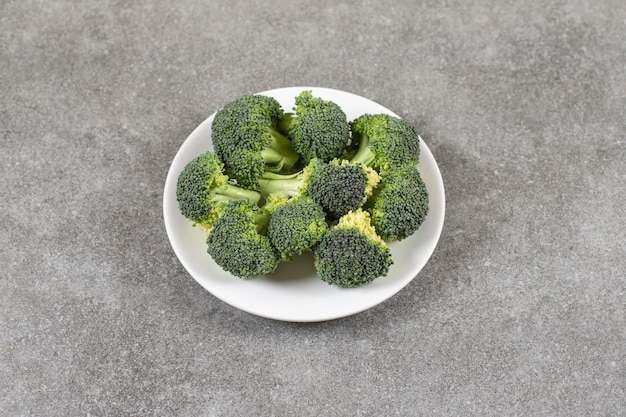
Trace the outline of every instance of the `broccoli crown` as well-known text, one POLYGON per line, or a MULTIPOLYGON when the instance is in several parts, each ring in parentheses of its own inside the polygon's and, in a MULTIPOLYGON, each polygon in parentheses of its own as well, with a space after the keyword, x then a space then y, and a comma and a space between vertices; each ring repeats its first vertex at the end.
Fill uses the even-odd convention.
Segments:
POLYGON ((305 168, 295 174, 286 175, 270 173, 265 173, 259 181, 261 195, 277 194, 284 197, 308 196, 320 205, 330 219, 337 219, 349 211, 360 207, 367 199, 380 180, 378 173, 373 169, 358 163, 337 159, 327 162, 314 158, 305 168))
POLYGON ((238 200, 227 203, 223 208, 221 215, 215 222, 211 231, 208 236, 206 241, 208 253, 221 268, 240 278, 246 278, 266 274, 275 270, 279 262, 279 257, 266 234, 267 226, 269 219, 269 213, 248 200, 238 200))
POLYGON ((385 240, 392 241, 402 240, 411 235, 419 228, 427 216, 429 208, 429 196, 424 182, 416 166, 408 165, 392 169, 385 173, 379 185, 375 190, 372 197, 365 205, 366 210, 370 213, 373 225, 379 235, 385 240))
POLYGON ((365 114, 352 121, 350 125, 352 136, 351 148, 356 148, 355 154, 350 159, 354 162, 359 162, 377 169, 381 173, 393 167, 408 164, 415 165, 419 161, 420 147, 420 138, 411 124, 402 119, 385 114, 365 114))
POLYGON ((301 156, 305 164, 315 157, 324 161, 328 161, 341 155, 350 138, 350 128, 346 115, 340 107, 334 102, 313 96, 311 91, 303 91, 295 99, 294 113, 286 113, 282 119, 280 125, 281 130, 287 133, 292 142, 293 147, 301 156))
POLYGON ((281 260, 290 260, 295 254, 300 254, 314 246, 324 235, 328 228, 323 210, 319 204, 307 197, 297 197, 286 199, 281 199, 281 203, 271 202, 272 210, 267 232, 268 237, 281 256, 281 260))
POLYGON ((380 180, 378 173, 373 169, 358 163, 352 163, 345 160, 334 159, 330 162, 322 165, 310 179, 307 189, 305 193, 319 203, 327 214, 330 219, 337 219, 351 211, 360 207, 368 198, 380 180))
POLYGON ((314 263, 318 274, 323 281, 344 287, 357 287, 372 281, 379 277, 387 275, 389 268, 393 262, 389 248, 386 244, 376 233, 371 224, 369 214, 361 209, 357 209, 342 217, 337 225, 331 228, 314 249, 314 263))
POLYGON ((212 138, 215 151, 223 161, 226 169, 226 174, 234 178, 244 186, 253 189, 258 188, 257 180, 265 171, 284 172, 291 170, 299 158, 286 136, 278 131, 277 126, 284 113, 280 105, 274 98, 261 95, 245 95, 227 104, 215 114, 212 124, 212 138))
POLYGON ((220 208, 228 201, 242 199, 258 202, 261 196, 258 192, 244 189, 229 181, 229 177, 223 173, 224 167, 218 156, 208 151, 192 159, 183 169, 178 177, 177 182, 176 196, 181 214, 191 221, 196 225, 203 227, 208 231, 219 215, 220 208))

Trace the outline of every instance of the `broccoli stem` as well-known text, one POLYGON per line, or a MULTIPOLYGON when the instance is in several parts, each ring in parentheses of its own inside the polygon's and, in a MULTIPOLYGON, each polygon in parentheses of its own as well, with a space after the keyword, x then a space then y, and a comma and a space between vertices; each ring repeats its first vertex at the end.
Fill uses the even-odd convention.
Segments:
POLYGON ((259 202, 261 196, 258 192, 242 188, 233 184, 227 183, 215 188, 214 191, 214 195, 213 200, 219 202, 227 202, 233 200, 246 199, 251 201, 255 203, 259 202))
POLYGON ((278 125, 278 129, 286 134, 288 134, 289 130, 289 128, 293 120, 296 116, 292 113, 285 113, 281 119, 280 120, 278 125))
POLYGON ((277 171, 281 170, 286 171, 291 170, 298 160, 300 156, 293 149, 290 140, 276 129, 270 128, 269 130, 272 140, 268 147, 261 151, 261 156, 266 164, 271 167, 275 167, 277 171))
MULTIPOLYGON (((274 149, 270 148, 265 148, 260 153, 263 160, 266 166, 265 170, 272 172, 280 172, 285 165, 285 155, 278 151, 274 149)), ((289 168, 285 167, 285 171, 289 168)), ((287 160, 287 165, 289 162, 287 160)))
POLYGON ((301 172, 299 172, 292 174, 278 174, 270 172, 265 172, 258 181, 261 194, 266 196, 272 194, 277 194, 283 197, 291 197, 299 195, 302 191, 300 190, 304 183, 304 178, 301 172))
POLYGON ((366 135, 361 135, 358 149, 356 153, 350 160, 351 162, 356 163, 360 163, 366 166, 371 166, 375 159, 375 155, 369 146, 369 137, 366 135))

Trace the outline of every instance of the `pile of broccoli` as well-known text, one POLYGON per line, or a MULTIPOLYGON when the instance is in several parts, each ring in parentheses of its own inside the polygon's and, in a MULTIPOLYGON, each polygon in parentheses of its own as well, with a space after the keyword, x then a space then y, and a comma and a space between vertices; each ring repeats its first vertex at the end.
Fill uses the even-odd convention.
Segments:
POLYGON ((207 252, 222 269, 242 279, 272 273, 281 262, 287 262, 307 251, 312 252, 317 273, 324 282, 344 287, 357 287, 387 275, 393 261, 388 243, 405 239, 418 230, 428 214, 429 202, 428 192, 417 168, 420 154, 420 138, 413 127, 402 119, 385 114, 364 114, 351 121, 336 103, 312 95, 312 91, 302 91, 295 99, 294 110, 286 113, 274 98, 261 95, 247 95, 230 102, 217 112, 212 123, 213 151, 208 151, 191 160, 179 174, 176 195, 181 214, 206 233, 207 252))

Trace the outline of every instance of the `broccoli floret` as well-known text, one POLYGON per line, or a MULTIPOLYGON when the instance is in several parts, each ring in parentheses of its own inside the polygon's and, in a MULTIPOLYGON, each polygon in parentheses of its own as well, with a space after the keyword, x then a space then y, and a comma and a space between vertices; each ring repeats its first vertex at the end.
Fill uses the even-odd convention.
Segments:
POLYGON ((209 231, 217 217, 222 206, 229 201, 243 199, 257 203, 261 197, 260 193, 242 188, 230 181, 229 177, 224 174, 224 166, 218 156, 208 151, 192 159, 183 169, 179 175, 177 181, 176 195, 180 211, 186 218, 192 221, 194 225, 199 226, 209 231))
POLYGON ((337 219, 348 212, 361 206, 371 194, 381 178, 375 170, 364 165, 343 160, 335 159, 329 162, 323 162, 315 157, 304 169, 294 174, 286 175, 271 173, 266 173, 258 180, 261 194, 266 196, 270 194, 278 194, 283 197, 308 196, 321 205, 330 219, 337 219))
POLYGON ((336 226, 332 227, 313 250, 315 267, 318 274, 323 281, 344 287, 357 287, 370 282, 379 277, 386 276, 393 262, 389 247, 376 233, 370 222, 369 214, 360 208, 347 214, 341 218, 336 226))
POLYGON ((254 203, 248 200, 238 200, 229 202, 223 207, 221 215, 214 223, 213 227, 206 240, 207 252, 222 269, 238 277, 243 278, 267 274, 275 270, 279 262, 279 257, 266 234, 269 221, 269 213, 254 203))
POLYGON ((324 161, 328 161, 341 155, 350 138, 350 128, 346 115, 340 107, 334 102, 313 96, 311 91, 304 91, 295 98, 294 113, 286 113, 282 119, 279 126, 282 131, 287 133, 292 142, 293 148, 301 155, 303 163, 307 164, 312 158, 318 158, 324 161))
POLYGON ((364 165, 341 160, 335 159, 324 165, 321 174, 312 178, 306 194, 321 204, 330 219, 337 219, 351 211, 359 208, 371 195, 374 188, 380 181, 380 177, 375 170, 364 165))
POLYGON ((299 159, 299 155, 294 150, 289 139, 278 130, 278 124, 284 113, 280 105, 274 98, 261 95, 245 95, 229 103, 217 112, 212 123, 212 138, 215 151, 223 161, 226 169, 226 174, 236 179, 242 186, 253 189, 258 188, 257 179, 266 171, 286 173, 290 171, 299 159))
POLYGON ((298 197, 284 198, 271 195, 265 205, 271 213, 267 234, 270 240, 281 256, 282 261, 288 261, 294 256, 312 248, 324 235, 328 228, 325 214, 321 206, 313 200, 307 197, 298 197))
POLYGON ((370 213, 373 226, 379 235, 387 241, 401 240, 413 234, 421 225, 427 216, 429 208, 429 196, 424 182, 416 166, 411 164, 391 169, 385 173, 370 199, 365 205, 366 210, 370 213))
POLYGON ((374 168, 381 174, 394 167, 407 164, 414 165, 418 163, 420 150, 420 138, 411 124, 402 119, 385 114, 365 114, 352 121, 350 125, 352 136, 350 147, 352 155, 348 157, 351 161, 361 163, 374 168))

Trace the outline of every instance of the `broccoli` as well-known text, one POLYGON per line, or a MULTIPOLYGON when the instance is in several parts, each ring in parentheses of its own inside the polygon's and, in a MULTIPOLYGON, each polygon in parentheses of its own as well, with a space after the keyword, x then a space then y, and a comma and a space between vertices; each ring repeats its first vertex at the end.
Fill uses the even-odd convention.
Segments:
POLYGON ((227 104, 215 114, 212 124, 212 138, 215 151, 219 157, 223 160, 227 174, 235 179, 245 188, 258 189, 257 179, 266 171, 285 173, 290 171, 300 158, 293 148, 289 139, 278 130, 278 124, 284 113, 280 105, 274 98, 261 95, 245 95, 227 104))
POLYGON ((372 223, 378 234, 386 241, 402 240, 411 235, 421 226, 429 210, 429 196, 424 182, 416 166, 412 165, 405 165, 391 169, 384 174, 381 181, 374 191, 373 195, 366 203, 364 207, 370 214, 372 223))
POLYGON ((316 158, 327 161, 340 156, 347 145, 350 137, 350 128, 346 115, 340 107, 335 103, 312 95, 312 91, 304 91, 295 98, 294 113, 285 113, 279 125, 280 130, 285 132, 291 140, 293 148, 301 155, 303 164, 308 164, 311 159, 316 158))
POLYGON ((266 274, 274 271, 279 263, 279 257, 266 234, 270 214, 251 201, 247 200, 236 200, 227 203, 224 207, 221 214, 214 223, 213 227, 206 240, 207 252, 222 269, 240 278, 246 278, 266 274))
POLYGON ((270 195, 267 200, 265 206, 271 213, 267 234, 270 240, 281 256, 282 261, 288 261, 294 256, 312 248, 322 237, 326 233, 328 226, 325 213, 320 205, 310 198, 301 196, 286 198, 270 195))
POLYGON ((344 287, 357 287, 370 282, 379 277, 387 275, 389 268, 393 263, 389 247, 376 233, 371 224, 369 213, 359 208, 348 213, 339 220, 338 224, 332 227, 313 250, 315 268, 320 278, 329 284, 334 284, 344 287))
POLYGON ((348 212, 361 206, 371 194, 374 188, 380 180, 378 173, 373 169, 360 164, 338 159, 326 163, 314 157, 307 166, 297 173, 286 175, 265 172, 258 180, 260 193, 265 196, 275 193, 283 197, 292 197, 301 195, 309 197, 320 204, 330 219, 337 219, 348 212))
POLYGON ((352 121, 350 125, 352 133, 351 143, 348 148, 348 159, 353 162, 361 163, 377 170, 381 175, 390 168, 408 164, 414 165, 419 162, 420 144, 420 138, 411 124, 402 119, 385 114, 365 114, 352 121))
POLYGON ((180 211, 182 215, 207 231, 211 229, 213 223, 219 215, 220 208, 227 202, 233 200, 245 199, 257 203, 262 195, 258 192, 242 188, 230 181, 229 177, 224 174, 224 165, 217 155, 208 151, 192 159, 183 169, 179 175, 177 181, 176 195, 180 211))

